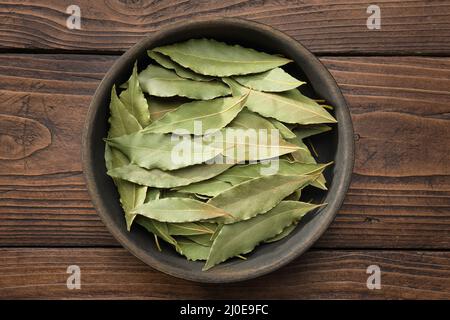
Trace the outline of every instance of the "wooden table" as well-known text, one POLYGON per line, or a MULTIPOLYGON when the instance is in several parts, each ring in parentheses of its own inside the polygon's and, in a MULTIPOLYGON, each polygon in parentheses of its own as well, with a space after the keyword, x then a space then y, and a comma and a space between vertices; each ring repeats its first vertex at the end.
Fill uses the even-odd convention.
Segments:
POLYGON ((209 1, 71 0, 0 1, 0 298, 169 298, 279 298, 283 299, 326 298, 450 298, 450 1, 393 0, 367 1, 209 1), (276 272, 255 280, 220 286, 193 283, 168 276, 146 266, 118 245, 96 215, 85 187, 80 161, 80 141, 84 118, 91 98, 100 80, 119 55, 145 35, 179 21, 220 16, 241 17, 272 25, 300 41, 317 55, 335 77, 350 106, 355 127, 356 157, 353 180, 345 202, 331 227, 308 253, 276 272), (381 7, 381 30, 369 30, 366 25, 368 5, 374 3, 381 7), (81 30, 68 30, 66 8, 75 3, 81 8, 81 30), (68 265, 78 265, 81 269, 81 290, 69 290, 66 285, 68 265), (369 265, 378 265, 381 270, 381 289, 369 290, 366 285, 369 265))

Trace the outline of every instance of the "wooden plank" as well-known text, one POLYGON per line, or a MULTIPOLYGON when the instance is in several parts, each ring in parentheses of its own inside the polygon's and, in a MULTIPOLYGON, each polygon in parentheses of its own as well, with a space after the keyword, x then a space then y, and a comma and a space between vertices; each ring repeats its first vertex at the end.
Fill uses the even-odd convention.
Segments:
POLYGON ((352 184, 344 204, 334 224, 319 242, 319 246, 331 245, 349 247, 351 243, 362 247, 439 248, 449 248, 450 178, 450 62, 449 58, 391 57, 365 57, 345 58, 331 57, 322 59, 337 81, 351 109, 356 139, 356 157, 352 184))
POLYGON ((258 279, 237 283, 221 285, 221 289, 217 291, 217 285, 201 284, 177 279, 154 270, 141 262, 121 248, 89 248, 83 249, 63 248, 55 249, 34 248, 0 249, 0 298, 17 299, 21 298, 66 299, 74 298, 107 299, 129 298, 140 299, 341 299, 450 299, 450 252, 396 251, 319 251, 313 250, 281 269, 258 279), (370 265, 379 265, 381 272, 381 290, 369 290, 366 285, 369 275, 365 272, 370 265), (81 290, 69 290, 66 285, 68 276, 67 269, 70 264, 79 266, 81 273, 81 290))
POLYGON ((381 9, 381 30, 371 30, 367 29, 368 7, 374 2, 363 0, 350 2, 345 0, 305 1, 296 0, 264 1, 243 1, 239 0, 215 1, 176 0, 158 1, 97 1, 81 0, 74 2, 70 0, 27 0, 23 1, 1 0, 0 5, 0 47, 4 49, 52 49, 102 51, 124 51, 148 33, 152 33, 176 22, 221 17, 239 17, 265 23, 283 31, 303 43, 315 53, 356 53, 433 54, 448 55, 450 51, 450 1, 402 0, 382 0, 375 2, 381 9), (81 10, 81 30, 71 30, 67 28, 66 21, 69 16, 66 12, 67 6, 77 3, 81 10))
MULTIPOLYGON (((33 55, 1 55, 0 60, 1 82, 0 87, 0 114, 15 117, 18 123, 22 119, 32 119, 45 126, 51 133, 51 144, 23 158, 7 159, 10 149, 18 149, 26 142, 42 141, 36 133, 28 128, 21 135, 7 139, 0 149, 0 221, 0 241, 1 245, 117 245, 96 215, 86 190, 81 170, 80 147, 84 117, 95 88, 116 57, 33 55)), ((2 131, 2 140, 6 139, 2 131)))
MULTIPOLYGON (((322 59, 337 80, 351 107, 356 134, 356 161, 352 184, 345 202, 334 223, 317 244, 317 248, 423 248, 450 249, 450 143, 449 126, 450 104, 450 58, 380 57, 357 57, 349 58, 327 57, 322 59)), ((102 76, 115 60, 116 56, 64 55, 36 55, 4 54, 0 57, 0 119, 10 127, 13 120, 24 133, 11 138, 0 128, 0 159, 0 246, 104 246, 117 245, 96 215, 84 185, 79 158, 81 130, 90 99, 102 76), (28 120, 40 123, 25 126, 28 120), (49 142, 46 129, 52 134, 49 142)))

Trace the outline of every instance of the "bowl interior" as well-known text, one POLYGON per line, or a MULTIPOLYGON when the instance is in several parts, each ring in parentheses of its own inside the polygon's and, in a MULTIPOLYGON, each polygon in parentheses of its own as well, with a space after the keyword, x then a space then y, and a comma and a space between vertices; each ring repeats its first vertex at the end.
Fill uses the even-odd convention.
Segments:
POLYGON ((143 261, 159 270, 181 278, 205 282, 228 282, 248 279, 271 271, 290 261, 307 249, 323 232, 332 220, 342 201, 349 182, 353 160, 353 133, 347 106, 334 80, 320 62, 296 41, 267 26, 243 20, 229 19, 187 23, 157 33, 144 39, 121 56, 105 77, 97 90, 88 113, 83 141, 83 163, 89 191, 99 214, 110 231, 126 248, 143 261), (232 259, 205 272, 200 271, 204 263, 188 261, 176 253, 173 249, 163 245, 163 251, 159 252, 154 245, 152 235, 135 224, 131 232, 127 232, 122 210, 119 204, 118 195, 112 180, 106 174, 103 138, 107 136, 109 109, 110 91, 113 84, 118 86, 127 80, 132 70, 133 63, 137 59, 140 70, 151 62, 145 51, 158 46, 204 37, 239 45, 274 54, 281 54, 295 61, 283 67, 290 74, 308 83, 299 89, 308 97, 325 99, 336 108, 332 112, 338 121, 331 132, 312 137, 311 141, 318 154, 318 163, 334 161, 334 165, 327 168, 325 174, 329 188, 327 192, 309 186, 304 193, 316 203, 327 202, 328 206, 307 216, 290 236, 278 242, 259 246, 248 256, 248 260, 232 259))

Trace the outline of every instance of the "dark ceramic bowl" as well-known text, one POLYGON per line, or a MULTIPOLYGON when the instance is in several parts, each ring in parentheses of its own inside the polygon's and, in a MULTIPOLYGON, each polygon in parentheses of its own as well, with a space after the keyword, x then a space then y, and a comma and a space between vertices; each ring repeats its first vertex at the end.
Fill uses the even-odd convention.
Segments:
POLYGON ((306 49, 299 43, 283 33, 265 25, 240 19, 219 19, 215 20, 183 23, 155 33, 143 39, 119 58, 103 79, 94 96, 87 115, 83 136, 82 159, 87 185, 94 204, 101 218, 109 230, 118 241, 134 255, 155 269, 177 277, 202 282, 232 282, 253 278, 274 271, 299 256, 313 244, 328 227, 342 203, 350 182, 354 152, 352 123, 347 105, 335 81, 324 66, 306 49), (248 260, 232 259, 205 272, 201 270, 203 263, 188 261, 169 247, 160 252, 155 248, 152 236, 135 224, 131 232, 126 231, 125 221, 116 189, 111 178, 106 175, 103 138, 107 136, 110 94, 113 84, 119 85, 126 81, 131 73, 134 61, 138 60, 140 68, 150 62, 146 52, 150 48, 202 37, 214 39, 288 57, 295 61, 286 66, 287 71, 298 78, 309 82, 300 89, 310 97, 325 99, 329 104, 334 106, 334 115, 338 121, 331 132, 314 137, 312 141, 319 155, 319 162, 334 161, 334 165, 328 168, 325 173, 329 188, 328 193, 311 187, 306 191, 308 198, 317 202, 325 202, 329 204, 319 211, 309 214, 290 236, 278 242, 259 246, 248 256, 248 260))

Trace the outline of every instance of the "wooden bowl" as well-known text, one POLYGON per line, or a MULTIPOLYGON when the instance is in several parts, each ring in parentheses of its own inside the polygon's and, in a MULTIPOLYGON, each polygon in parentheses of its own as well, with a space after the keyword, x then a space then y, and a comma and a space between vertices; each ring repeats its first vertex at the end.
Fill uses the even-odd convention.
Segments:
POLYGON ((82 146, 82 160, 87 186, 98 213, 109 230, 118 241, 133 254, 151 267, 176 277, 202 282, 233 282, 257 277, 275 270, 296 258, 304 252, 320 237, 330 224, 342 203, 350 182, 354 158, 353 130, 348 107, 334 79, 317 58, 298 42, 283 33, 265 25, 240 19, 219 19, 213 20, 182 23, 155 33, 145 38, 128 50, 119 58, 105 76, 97 89, 90 106, 85 123, 82 146), (126 81, 131 73, 134 62, 138 60, 140 69, 151 61, 145 52, 151 48, 196 38, 205 37, 240 45, 270 53, 281 54, 295 61, 285 66, 287 72, 309 83, 300 88, 307 96, 324 99, 335 108, 333 112, 338 122, 330 132, 313 138, 312 142, 319 155, 319 162, 334 161, 334 165, 328 168, 325 173, 330 191, 325 192, 311 187, 305 191, 314 202, 327 202, 327 206, 313 213, 309 213, 290 236, 278 242, 258 246, 252 253, 248 255, 248 260, 232 259, 207 271, 201 271, 203 263, 188 261, 170 248, 165 246, 161 253, 155 248, 152 235, 136 224, 129 233, 126 229, 125 221, 116 189, 112 180, 106 173, 103 138, 107 136, 108 126, 110 93, 113 83, 117 86, 126 81))

